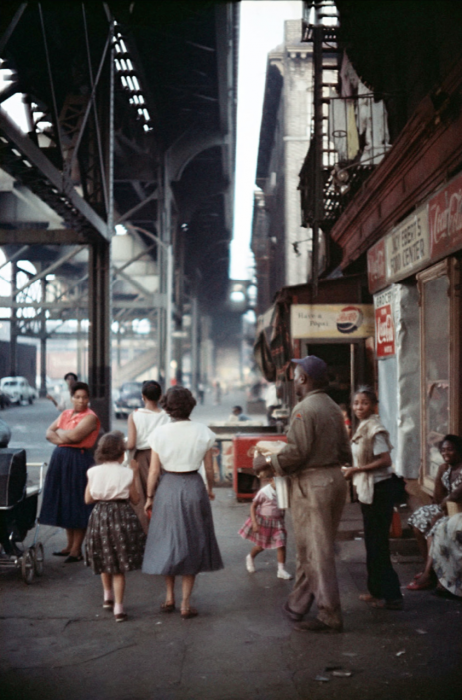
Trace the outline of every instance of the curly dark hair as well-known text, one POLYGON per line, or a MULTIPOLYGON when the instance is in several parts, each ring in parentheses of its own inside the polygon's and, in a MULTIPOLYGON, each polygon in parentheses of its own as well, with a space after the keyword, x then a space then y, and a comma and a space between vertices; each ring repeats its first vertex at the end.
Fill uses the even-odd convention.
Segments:
POLYGON ((444 442, 449 442, 453 445, 457 452, 460 457, 462 457, 462 438, 456 435, 452 434, 448 434, 439 442, 439 449, 441 450, 442 446, 444 442))
POLYGON ((189 389, 177 385, 169 389, 164 397, 163 406, 164 410, 174 419, 179 420, 183 420, 188 419, 193 409, 196 405, 196 400, 189 389))
POLYGON ((146 397, 148 400, 158 402, 162 394, 162 389, 159 383, 153 380, 148 380, 143 382, 141 391, 142 395, 146 397))
POLYGON ((117 430, 104 434, 100 439, 94 457, 97 464, 101 464, 105 462, 117 461, 125 451, 125 438, 122 432, 117 430))
POLYGON ((84 382, 78 381, 71 387, 70 392, 71 396, 75 396, 74 395, 78 390, 82 390, 86 391, 87 395, 90 396, 90 393, 88 384, 84 382))

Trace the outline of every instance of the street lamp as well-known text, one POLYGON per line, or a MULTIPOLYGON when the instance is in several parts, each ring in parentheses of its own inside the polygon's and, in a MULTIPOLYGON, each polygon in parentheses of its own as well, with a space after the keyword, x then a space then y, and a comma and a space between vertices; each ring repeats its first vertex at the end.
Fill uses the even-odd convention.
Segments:
POLYGON ((166 292, 167 296, 166 305, 166 338, 165 361, 165 376, 166 388, 168 388, 170 383, 171 373, 172 347, 172 302, 173 280, 173 247, 172 243, 167 244, 163 241, 155 234, 143 228, 131 224, 127 224, 127 228, 140 232, 152 239, 166 251, 167 257, 167 288, 166 292))

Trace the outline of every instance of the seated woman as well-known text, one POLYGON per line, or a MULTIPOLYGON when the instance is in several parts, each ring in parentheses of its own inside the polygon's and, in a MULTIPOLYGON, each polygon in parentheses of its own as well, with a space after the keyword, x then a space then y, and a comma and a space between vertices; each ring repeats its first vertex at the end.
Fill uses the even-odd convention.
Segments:
POLYGON ((434 587, 435 583, 435 572, 438 577, 437 567, 433 566, 433 560, 436 550, 440 551, 441 547, 445 540, 444 533, 448 526, 448 521, 453 519, 446 516, 447 502, 462 502, 462 438, 449 434, 444 437, 440 446, 440 451, 444 461, 438 471, 435 483, 435 504, 420 507, 412 516, 409 521, 413 528, 420 548, 426 562, 424 571, 417 575, 414 581, 407 586, 408 590, 422 590, 434 587), (432 540, 436 537, 431 551, 432 540))
POLYGON ((174 583, 177 575, 182 576, 182 592, 181 615, 185 620, 194 617, 198 614, 196 609, 190 606, 190 598, 196 575, 200 572, 222 570, 223 565, 214 530, 212 513, 209 500, 214 499, 212 449, 216 436, 206 425, 191 421, 189 417, 196 403, 192 393, 188 389, 176 385, 167 391, 163 408, 171 416, 172 422, 158 427, 150 438, 152 453, 147 485, 146 513, 152 512, 142 569, 144 573, 166 576, 166 599, 160 610, 169 613, 175 609, 174 583), (207 484, 207 491, 198 470, 204 461, 207 484))

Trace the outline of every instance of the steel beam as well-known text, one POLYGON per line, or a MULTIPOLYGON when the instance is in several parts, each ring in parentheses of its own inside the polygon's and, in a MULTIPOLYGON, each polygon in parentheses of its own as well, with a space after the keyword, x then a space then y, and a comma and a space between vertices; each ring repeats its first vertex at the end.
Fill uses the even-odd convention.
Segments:
POLYGON ((116 225, 121 223, 131 218, 131 216, 141 209, 149 202, 153 200, 158 198, 157 187, 149 196, 148 196, 128 211, 118 217, 115 223, 116 225))
POLYGON ((0 39, 0 55, 2 54, 7 43, 14 31, 24 12, 26 8, 28 3, 21 3, 15 14, 8 27, 0 39))
POLYGON ((16 294, 20 293, 37 281, 43 278, 57 269, 77 255, 80 251, 80 248, 75 248, 65 255, 54 262, 54 263, 47 267, 39 273, 31 278, 30 278, 28 282, 20 288, 16 290, 16 294))
POLYGON ((47 179, 51 187, 60 195, 68 200, 80 215, 82 215, 95 231, 95 243, 99 239, 110 240, 108 226, 97 214, 94 210, 77 192, 71 180, 57 169, 34 143, 20 131, 0 106, 0 130, 6 138, 20 153, 23 158, 40 171, 43 177, 47 179))
POLYGON ((89 245, 91 242, 87 235, 76 230, 70 229, 4 229, 0 228, 0 245, 28 244, 29 245, 89 245))

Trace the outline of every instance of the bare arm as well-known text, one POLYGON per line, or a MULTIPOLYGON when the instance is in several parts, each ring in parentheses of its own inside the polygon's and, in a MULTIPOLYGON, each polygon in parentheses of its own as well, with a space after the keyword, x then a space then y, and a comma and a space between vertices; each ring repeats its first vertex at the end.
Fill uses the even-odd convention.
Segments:
POLYGON ((205 453, 204 459, 204 464, 207 483, 207 488, 209 499, 213 500, 215 497, 213 493, 214 478, 213 465, 213 459, 212 448, 205 453))
POLYGON ((49 427, 46 432, 46 439, 53 444, 56 445, 64 444, 63 440, 59 437, 58 432, 58 419, 56 419, 49 427))
POLYGON ((77 443, 81 441, 97 428, 97 420, 95 415, 89 414, 83 418, 79 424, 75 428, 68 430, 58 429, 57 434, 62 441, 61 444, 72 443, 77 443))
POLYGON ((129 495, 129 501, 135 505, 139 504, 140 498, 139 475, 139 466, 137 460, 131 460, 130 467, 133 472, 133 478, 132 482, 130 486, 129 495))
POLYGON ((151 459, 147 482, 147 497, 145 505, 145 512, 152 510, 152 507, 155 489, 160 475, 160 471, 161 465, 159 456, 153 449, 151 455, 151 459))
POLYGON ((345 468, 343 471, 345 478, 351 478, 355 474, 362 472, 366 472, 375 470, 391 466, 392 463, 390 454, 388 451, 376 456, 375 460, 367 464, 362 466, 345 468))
POLYGON ((434 495, 434 499, 435 503, 440 504, 447 495, 447 491, 442 481, 442 476, 448 466, 444 463, 439 466, 439 468, 435 480, 434 495))
POLYGON ((127 441, 126 450, 134 450, 136 447, 137 432, 133 416, 133 413, 128 416, 127 435, 127 441))
POLYGON ((90 490, 90 486, 88 482, 87 484, 84 496, 85 503, 88 505, 96 502, 91 495, 90 490))

